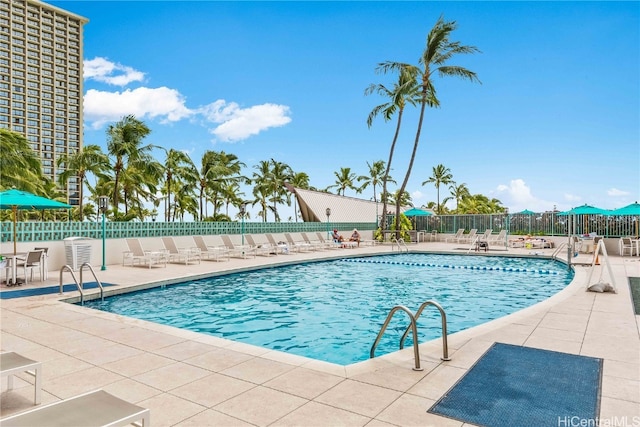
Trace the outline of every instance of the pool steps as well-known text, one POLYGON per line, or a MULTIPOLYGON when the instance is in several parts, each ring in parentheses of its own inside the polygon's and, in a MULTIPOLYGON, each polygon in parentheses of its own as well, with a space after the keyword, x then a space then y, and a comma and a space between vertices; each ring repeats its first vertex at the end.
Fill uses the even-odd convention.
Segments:
POLYGON ((381 264, 404 265, 410 266, 433 267, 439 268, 464 269, 486 271, 522 272, 528 273, 547 274, 557 275, 558 272, 550 270, 504 267, 491 267, 469 266, 460 266, 445 264, 419 263, 411 262, 384 261, 361 259, 346 259, 341 259, 341 261, 349 262, 368 263, 381 264))

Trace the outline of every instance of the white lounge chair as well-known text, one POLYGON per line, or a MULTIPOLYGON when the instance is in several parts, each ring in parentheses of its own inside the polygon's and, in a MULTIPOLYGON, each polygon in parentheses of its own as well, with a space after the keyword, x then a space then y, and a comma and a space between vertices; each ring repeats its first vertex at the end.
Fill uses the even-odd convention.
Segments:
POLYGON ((507 231, 504 229, 499 232, 499 234, 494 237, 490 237, 487 242, 491 245, 498 244, 502 246, 507 246, 506 238, 507 234, 506 235, 507 231))
POLYGON ((207 245, 203 237, 204 236, 192 236, 196 245, 200 252, 201 258, 212 260, 219 261, 221 258, 223 261, 226 256, 226 260, 229 260, 229 252, 227 248, 223 246, 211 246, 207 245))
POLYGON ((155 265, 163 264, 166 268, 167 260, 167 256, 165 251, 145 251, 142 247, 141 243, 139 239, 131 238, 126 239, 126 241, 129 251, 123 252, 123 266, 129 261, 132 266, 137 265, 146 265, 150 268, 155 265))
POLYGON ((220 235, 221 238, 225 246, 229 251, 230 256, 235 257, 243 258, 247 258, 247 254, 253 254, 254 259, 258 251, 248 245, 235 245, 231 240, 230 236, 226 235, 220 235))
POLYGON ((256 255, 268 256, 277 255, 277 250, 274 246, 273 248, 270 243, 263 242, 257 243, 252 235, 248 234, 245 235, 245 239, 248 243, 252 249, 256 250, 256 255))
POLYGON ((323 250, 326 248, 326 244, 318 240, 314 240, 310 239, 308 235, 304 232, 299 233, 303 239, 303 241, 311 246, 313 250, 323 250))
POLYGON ((477 233, 477 229, 471 229, 469 233, 468 234, 464 234, 460 237, 457 239, 457 243, 472 243, 476 237, 477 233))
POLYGON ((58 427, 81 426, 107 426, 112 427, 133 425, 146 427, 150 426, 150 410, 128 402, 110 394, 103 390, 94 391, 39 407, 4 418, 0 422, 3 427, 26 427, 37 426, 58 427))
POLYGON ((445 239, 445 242, 457 242, 462 236, 464 232, 464 229, 458 229, 458 231, 452 236, 445 239))
POLYGON ((303 241, 304 240, 295 241, 292 237, 290 233, 284 233, 284 235, 290 247, 294 248, 295 249, 299 252, 307 252, 313 250, 313 249, 312 245, 303 241))
POLYGON ((325 240, 323 234, 320 232, 316 232, 319 241, 323 242, 325 244, 327 248, 332 249, 339 249, 343 246, 338 242, 334 242, 333 240, 325 240))
MULTIPOLYGON (((7 377, 8 384, 6 389, 10 392, 13 388, 13 376, 17 373, 25 372, 34 377, 34 404, 38 405, 41 401, 42 363, 29 359, 14 352, 5 352, 0 354, 0 375, 2 378, 7 377)), ((4 425, 3 420, 0 420, 0 424, 4 425)))
POLYGON ((184 262, 185 266, 186 265, 191 262, 197 261, 199 264, 201 260, 200 250, 196 248, 178 248, 173 237, 162 237, 162 241, 165 247, 168 252, 169 261, 184 262))
POLYGON ((274 238, 272 234, 268 233, 265 236, 270 244, 274 247, 277 248, 277 251, 282 254, 287 254, 287 255, 291 253, 290 250, 289 245, 284 242, 278 241, 274 238))

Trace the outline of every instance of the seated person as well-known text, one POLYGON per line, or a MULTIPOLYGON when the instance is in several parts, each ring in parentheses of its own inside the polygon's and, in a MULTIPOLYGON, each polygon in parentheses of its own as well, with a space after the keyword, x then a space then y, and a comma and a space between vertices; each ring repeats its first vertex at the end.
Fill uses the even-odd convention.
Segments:
POLYGON ((359 247, 360 239, 360 235, 356 228, 354 229, 352 234, 350 238, 349 237, 349 241, 355 242, 359 243, 358 244, 359 247))
POLYGON ((332 238, 334 242, 339 243, 344 241, 344 240, 343 236, 339 235, 337 229, 334 229, 332 233, 332 238))

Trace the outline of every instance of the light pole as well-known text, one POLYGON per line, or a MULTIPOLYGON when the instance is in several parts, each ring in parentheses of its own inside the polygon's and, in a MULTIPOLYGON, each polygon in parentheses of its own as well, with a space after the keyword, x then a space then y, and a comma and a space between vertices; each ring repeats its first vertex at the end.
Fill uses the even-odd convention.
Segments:
POLYGON ((329 221, 331 213, 331 209, 330 208, 326 208, 327 224, 327 238, 330 238, 330 225, 329 221))
POLYGON ((508 249, 509 235, 510 222, 509 219, 509 208, 507 207, 505 207, 506 218, 505 219, 505 227, 507 231, 506 234, 505 244, 508 249))
POLYGON ((242 246, 244 246, 244 220, 246 211, 247 203, 248 202, 242 202, 240 206, 241 224, 242 246))
POLYGON ((152 211, 151 214, 152 222, 155 222, 156 220, 156 218, 158 214, 156 210, 152 211))
POLYGON ((106 270, 106 243, 105 245, 106 240, 105 223, 106 212, 108 208, 109 199, 108 196, 99 196, 98 203, 98 207, 102 214, 102 263, 101 270, 106 270))

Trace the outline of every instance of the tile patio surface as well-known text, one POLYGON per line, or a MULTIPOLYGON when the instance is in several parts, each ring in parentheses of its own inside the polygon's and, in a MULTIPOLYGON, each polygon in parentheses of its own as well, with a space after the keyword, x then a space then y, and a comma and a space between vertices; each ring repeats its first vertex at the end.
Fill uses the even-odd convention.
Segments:
MULTIPOLYGON (((618 289, 618 294, 584 292, 589 267, 577 267, 574 281, 562 291, 544 302, 506 317, 449 336, 449 362, 441 361, 441 339, 422 344, 420 350, 422 371, 414 371, 413 350, 409 349, 344 367, 121 316, 87 309, 59 301, 79 294, 73 292, 1 301, 1 348, 43 362, 42 403, 46 404, 100 388, 131 402, 151 410, 151 426, 461 426, 466 424, 426 412, 476 361, 495 342, 499 342, 596 357, 604 359, 600 418, 602 425, 640 426, 640 316, 634 315, 627 277, 640 277, 640 258, 609 256, 618 289)), ((199 265, 170 264, 166 267, 147 268, 113 265, 97 273, 101 281, 118 284, 122 288, 141 284, 208 274, 212 272, 301 260, 390 252, 390 245, 245 259, 232 259, 227 262, 202 261, 199 265)), ((33 378, 19 374, 10 393, 3 379, 0 409, 2 417, 33 408, 33 378)), ((435 242, 408 246, 411 250, 451 252, 455 245, 435 242)), ((58 285, 58 274, 51 271, 49 281, 37 282, 38 286, 58 285)), ((528 249, 508 249, 511 254, 528 254, 528 249)), ((566 418, 568 427, 572 414, 557 414, 566 418)))

